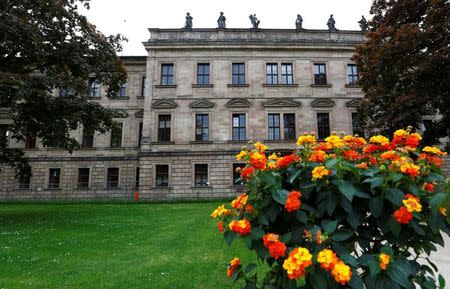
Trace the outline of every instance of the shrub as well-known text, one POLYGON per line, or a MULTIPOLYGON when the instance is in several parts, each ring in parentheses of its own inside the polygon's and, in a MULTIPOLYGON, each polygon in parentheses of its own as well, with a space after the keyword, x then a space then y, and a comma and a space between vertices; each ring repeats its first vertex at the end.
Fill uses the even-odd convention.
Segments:
POLYGON ((269 154, 267 146, 258 142, 243 149, 237 156, 238 160, 245 161, 246 166, 240 170, 242 178, 246 180, 247 191, 229 204, 221 206, 210 215, 218 220, 218 227, 229 245, 237 236, 251 250, 256 252, 260 264, 267 264, 269 268, 263 278, 257 279, 256 264, 248 264, 245 269, 238 258, 234 258, 228 267, 227 275, 235 281, 240 279, 244 280, 246 289, 255 288, 365 288, 370 289, 393 288, 444 288, 445 281, 429 258, 430 253, 436 250, 436 244, 443 246, 442 232, 449 234, 450 230, 445 202, 450 189, 450 181, 444 179, 440 169, 444 153, 435 147, 418 148, 421 136, 408 130, 397 130, 392 140, 379 135, 371 137, 368 143, 361 137, 331 135, 322 142, 318 142, 313 135, 303 135, 298 138, 295 151, 287 155, 269 154))

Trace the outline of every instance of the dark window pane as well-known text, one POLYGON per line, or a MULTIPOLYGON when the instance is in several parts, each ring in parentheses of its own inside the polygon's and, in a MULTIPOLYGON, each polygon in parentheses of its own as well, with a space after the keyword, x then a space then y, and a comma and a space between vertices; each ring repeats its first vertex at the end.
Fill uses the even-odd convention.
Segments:
POLYGON ((270 64, 266 64, 266 83, 269 84, 278 84, 278 65, 276 64, 268 63, 270 64))
POLYGON ((27 176, 19 178, 18 184, 20 189, 28 189, 30 188, 30 184, 31 180, 30 176, 27 176))
POLYGON ((139 122, 139 126, 138 139, 138 146, 142 145, 141 144, 142 138, 143 127, 143 123, 141 122, 139 122))
POLYGON ((282 74, 281 83, 284 84, 293 84, 292 68, 292 64, 282 64, 281 66, 282 70, 282 74))
POLYGON ((114 148, 118 148, 122 146, 122 128, 123 124, 121 123, 119 123, 117 127, 114 127, 111 131, 111 147, 114 148))
POLYGON ((145 96, 146 94, 146 76, 143 76, 141 80, 141 92, 140 96, 145 96))
POLYGON ((245 164, 243 163, 234 163, 233 166, 233 173, 232 171, 233 179, 233 185, 243 185, 245 184, 245 180, 241 178, 239 170, 245 168, 245 164))
POLYGON ((127 84, 125 83, 121 83, 120 86, 120 88, 116 95, 118 97, 125 97, 127 96, 126 93, 127 84))
POLYGON ((278 114, 269 114, 268 117, 268 134, 269 140, 279 140, 280 138, 280 115, 278 114))
POLYGON ((197 84, 202 85, 209 84, 209 79, 210 71, 209 66, 210 68, 210 64, 198 64, 197 67, 197 84))
POLYGON ((330 128, 329 113, 317 113, 317 120, 318 134, 318 138, 320 139, 324 139, 330 135, 330 128))
POLYGON ((295 131, 295 114, 285 114, 283 115, 284 119, 284 139, 289 140, 293 140, 296 138, 295 131))
POLYGON ((81 188, 88 188, 89 186, 90 169, 88 168, 79 168, 78 171, 78 187, 81 188))
POLYGON ((194 185, 197 186, 208 186, 208 165, 206 164, 195 164, 195 174, 194 179, 195 177, 194 185))
POLYGON ((358 114, 355 112, 354 111, 351 115, 352 119, 352 128, 353 134, 357 134, 359 136, 364 137, 364 132, 361 126, 359 125, 358 120, 358 114))
POLYGON ((317 84, 322 85, 327 84, 326 73, 325 64, 314 64, 314 74, 315 84, 317 84))
POLYGON ((197 141, 208 141, 209 137, 209 118, 208 114, 197 114, 196 117, 195 139, 197 141))
POLYGON ((25 148, 28 149, 32 149, 36 147, 36 137, 34 136, 27 136, 25 142, 25 148))
POLYGON ((243 141, 241 140, 246 140, 246 127, 245 114, 233 114, 232 119, 232 139, 234 140, 238 140, 243 141))
POLYGON ((7 141, 8 137, 9 125, 7 124, 0 124, 0 143, 4 142, 5 144, 7 141))
POLYGON ((107 171, 107 188, 117 188, 119 183, 119 168, 108 168, 107 171))
POLYGON ((350 85, 356 85, 359 78, 358 70, 356 65, 354 64, 349 64, 347 65, 348 83, 350 85))
POLYGON ((137 189, 139 188, 140 174, 140 167, 136 167, 135 178, 135 188, 137 189))
POLYGON ((100 97, 100 85, 99 81, 95 78, 91 78, 89 81, 89 90, 90 88, 89 96, 92 97, 100 97))
POLYGON ((164 186, 162 187, 168 186, 169 180, 169 166, 167 165, 156 165, 156 180, 155 185, 158 187, 164 186))
POLYGON ((49 169, 49 188, 58 188, 60 187, 60 183, 61 169, 59 168, 53 168, 49 169))
POLYGON ((94 135, 94 130, 88 127, 84 127, 83 132, 82 141, 81 146, 84 148, 91 148, 93 147, 94 135))
POLYGON ((162 142, 166 142, 170 141, 171 127, 171 115, 159 115, 158 126, 158 141, 162 142))
POLYGON ((245 64, 243 63, 233 63, 232 66, 232 84, 245 84, 245 64))
POLYGON ((173 83, 173 73, 174 71, 173 64, 162 64, 161 75, 161 84, 164 85, 172 85, 173 83))

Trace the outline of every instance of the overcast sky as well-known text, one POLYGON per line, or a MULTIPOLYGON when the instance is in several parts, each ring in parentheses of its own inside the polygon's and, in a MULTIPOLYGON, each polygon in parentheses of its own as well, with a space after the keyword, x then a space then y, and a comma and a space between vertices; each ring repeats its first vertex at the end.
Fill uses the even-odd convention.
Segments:
POLYGON ((363 14, 368 19, 370 18, 369 11, 372 0, 270 0, 224 0, 220 1, 214 0, 205 1, 199 0, 91 0, 91 10, 81 12, 88 16, 89 21, 93 23, 105 34, 121 33, 129 39, 128 43, 124 43, 124 50, 121 55, 147 55, 141 43, 149 38, 148 28, 183 28, 186 12, 190 12, 193 19, 193 28, 213 28, 217 26, 217 19, 221 10, 227 18, 227 28, 250 28, 251 24, 248 17, 250 13, 255 13, 260 21, 260 28, 295 28, 296 15, 300 13, 303 18, 303 27, 307 29, 327 29, 326 23, 330 14, 334 14, 337 29, 350 30, 359 30, 358 22, 363 14))

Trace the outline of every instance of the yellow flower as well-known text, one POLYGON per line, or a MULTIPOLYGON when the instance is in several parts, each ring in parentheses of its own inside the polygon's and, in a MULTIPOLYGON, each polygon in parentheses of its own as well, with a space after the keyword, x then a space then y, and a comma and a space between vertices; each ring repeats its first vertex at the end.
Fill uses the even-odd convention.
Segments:
POLYGON ((262 153, 266 151, 268 147, 268 146, 265 145, 260 142, 256 142, 254 145, 255 149, 256 149, 260 152, 262 153))
POLYGON ((240 161, 241 160, 247 155, 247 151, 243 150, 242 149, 240 153, 236 155, 236 159, 240 161))
POLYGON ((342 285, 344 285, 350 281, 352 273, 350 267, 341 261, 340 261, 338 262, 337 262, 332 270, 332 274, 336 281, 342 285))
POLYGON ((313 169, 312 174, 313 179, 320 179, 325 176, 331 174, 331 171, 330 171, 323 166, 318 166, 313 169))
POLYGON ((340 148, 345 145, 344 144, 343 140, 338 136, 336 135, 332 135, 326 138, 325 139, 326 143, 330 145, 335 148, 340 148))
POLYGON ((273 153, 267 158, 270 160, 275 160, 275 162, 278 158, 277 154, 273 153))
POLYGON ((439 209, 440 214, 444 215, 442 216, 447 216, 447 208, 441 207, 439 209))
POLYGON ((267 167, 272 170, 277 168, 277 164, 273 162, 269 162, 268 164, 267 162, 267 167))
POLYGON ((432 154, 440 156, 444 156, 448 153, 444 152, 443 152, 439 149, 440 148, 427 146, 423 148, 422 152, 426 152, 432 154))
POLYGON ((222 216, 223 214, 227 214, 231 212, 231 211, 225 208, 225 205, 221 205, 223 206, 220 206, 215 210, 211 213, 211 217, 216 218, 222 216))
POLYGON ((297 146, 309 143, 310 144, 314 144, 316 143, 316 139, 314 135, 310 135, 306 134, 305 135, 299 136, 296 143, 297 146))
POLYGON ((394 136, 399 137, 406 138, 409 134, 406 130, 402 129, 398 129, 400 130, 396 130, 394 133, 394 136))
POLYGON ((379 256, 379 265, 382 270, 386 270, 388 263, 389 265, 390 260, 390 256, 384 253, 381 253, 379 256))
POLYGON ((404 205, 410 213, 411 212, 421 212, 422 208, 422 206, 417 198, 408 198, 402 201, 404 205))
POLYGON ((381 145, 385 145, 389 144, 389 139, 381 135, 375 135, 377 136, 372 136, 369 141, 372 143, 377 143, 381 145))

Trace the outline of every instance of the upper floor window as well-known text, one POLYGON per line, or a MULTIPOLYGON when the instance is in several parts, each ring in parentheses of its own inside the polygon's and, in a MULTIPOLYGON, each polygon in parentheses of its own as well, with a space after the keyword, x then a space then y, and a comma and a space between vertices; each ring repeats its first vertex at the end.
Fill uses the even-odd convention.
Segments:
POLYGON ((284 127, 284 139, 287 140, 293 140, 296 138, 295 125, 295 114, 293 113, 286 113, 283 115, 284 127))
POLYGON ((127 96, 126 91, 127 87, 127 83, 125 82, 123 83, 121 83, 120 86, 119 90, 116 95, 118 97, 125 97, 127 96))
POLYGON ((321 141, 330 135, 330 124, 329 113, 317 113, 317 121, 318 137, 321 141))
POLYGON ((281 84, 293 84, 293 79, 292 64, 288 63, 284 63, 282 64, 281 65, 281 84))
POLYGON ((161 142, 168 142, 170 141, 171 133, 171 115, 159 115, 158 118, 158 141, 161 142))
POLYGON ((141 81, 141 89, 140 96, 145 96, 146 94, 146 76, 142 76, 141 81))
POLYGON ((232 84, 242 85, 245 84, 245 64, 243 63, 233 63, 232 66, 232 84))
POLYGON ((93 147, 94 137, 94 130, 88 127, 84 127, 83 132, 82 138, 82 142, 81 146, 84 148, 91 148, 93 147))
POLYGON ((49 171, 49 186, 48 186, 50 189, 55 188, 59 188, 60 186, 61 169, 59 168, 50 168, 49 171))
POLYGON ((79 168, 78 171, 78 178, 77 187, 80 188, 87 188, 89 187, 90 169, 88 168, 79 168))
POLYGON ((324 63, 315 63, 314 66, 314 78, 315 84, 322 85, 323 85, 327 84, 326 73, 326 68, 324 63))
POLYGON ((107 171, 107 188, 118 188, 119 180, 119 168, 108 168, 107 171))
POLYGON ((195 169, 194 181, 194 185, 197 186, 208 186, 208 165, 206 164, 195 164, 194 170, 195 169))
POLYGON ((95 78, 91 78, 89 81, 89 91, 90 89, 89 96, 92 97, 100 97, 100 85, 99 81, 95 78))
POLYGON ((161 67, 161 85, 173 85, 174 83, 174 65, 172 64, 162 64, 161 67))
POLYGON ((210 64, 208 63, 204 63, 200 64, 197 64, 197 84, 201 85, 205 85, 210 83, 210 64))
POLYGON ((280 114, 269 114, 268 117, 268 136, 269 140, 279 140, 280 138, 280 114))
POLYGON ((359 78, 358 70, 356 65, 354 64, 348 64, 347 66, 348 84, 351 85, 357 85, 357 82, 359 78))
POLYGON ((232 117, 232 140, 237 141, 241 141, 246 140, 246 119, 245 114, 233 114, 232 117))
POLYGON ((195 140, 198 141, 208 141, 209 139, 209 115, 207 114, 198 114, 196 115, 195 134, 195 140))
POLYGON ((143 122, 139 122, 139 126, 138 130, 139 128, 138 135, 138 146, 142 145, 141 144, 142 138, 143 126, 143 122))
POLYGON ((122 147, 122 135, 123 125, 124 124, 120 123, 118 125, 113 127, 111 131, 111 148, 117 148, 122 147))
POLYGON ((36 146, 36 137, 34 136, 27 136, 25 140, 25 149, 34 149, 36 146))
POLYGON ((169 183, 169 165, 156 165, 155 180, 156 180, 155 185, 158 187, 167 187, 169 183))
POLYGON ((278 84, 278 65, 275 63, 267 63, 266 66, 266 83, 269 84, 278 84))

